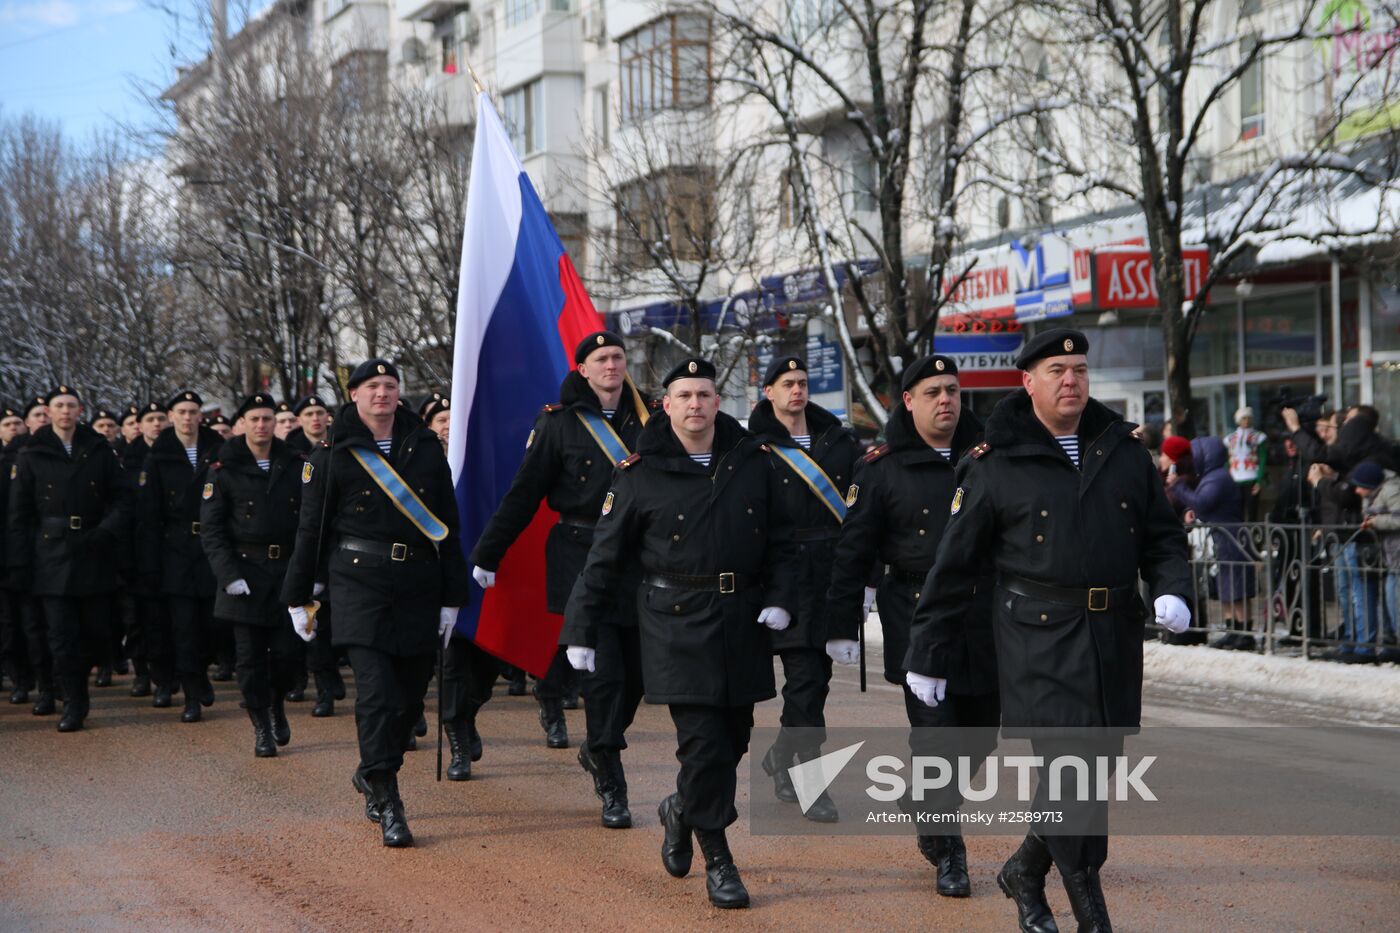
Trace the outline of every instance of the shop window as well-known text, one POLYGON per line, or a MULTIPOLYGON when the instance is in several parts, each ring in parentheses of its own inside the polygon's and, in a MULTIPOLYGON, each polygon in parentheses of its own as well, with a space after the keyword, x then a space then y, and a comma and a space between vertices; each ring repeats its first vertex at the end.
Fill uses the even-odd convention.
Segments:
POLYGON ((1371 312, 1372 318, 1372 347, 1375 352, 1400 351, 1400 288, 1375 285, 1372 290, 1371 312))
POLYGON ((1381 415, 1380 432, 1389 438, 1400 438, 1400 362, 1376 363, 1374 370, 1374 404, 1381 415))
POLYGON ((1203 314, 1191 348, 1190 358, 1192 376, 1196 378, 1211 376, 1230 375, 1238 372, 1239 337, 1235 302, 1210 305, 1203 314))
POLYGON ((1318 361, 1317 306, 1316 291, 1308 291, 1247 301, 1244 306, 1245 367, 1248 372, 1314 366, 1318 361))

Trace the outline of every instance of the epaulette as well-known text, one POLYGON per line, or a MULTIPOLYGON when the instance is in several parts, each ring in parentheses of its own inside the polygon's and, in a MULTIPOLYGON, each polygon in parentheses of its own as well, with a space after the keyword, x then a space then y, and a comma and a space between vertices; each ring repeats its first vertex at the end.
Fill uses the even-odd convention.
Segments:
POLYGON ((653 411, 661 410, 663 406, 663 401, 659 398, 650 400, 647 404, 648 408, 653 411))
POLYGON ((547 413, 551 413, 562 410, 565 407, 559 403, 551 403, 543 406, 542 412, 547 413))
POLYGON ((624 470, 629 468, 636 463, 640 461, 641 457, 639 453, 633 453, 624 459, 618 462, 617 468, 624 470))
POLYGON ((991 448, 990 444, 984 440, 971 448, 968 453, 974 459, 979 459, 987 453, 991 448))
POLYGON ((207 465, 210 470, 216 471, 220 470, 222 465, 221 461, 216 460, 210 461, 207 465))
POLYGON ((891 450, 889 444, 881 444, 872 448, 863 456, 862 460, 867 463, 873 462, 879 459, 885 455, 891 450))
POLYGON ((765 443, 760 443, 760 449, 766 453, 771 452, 770 447, 765 443))

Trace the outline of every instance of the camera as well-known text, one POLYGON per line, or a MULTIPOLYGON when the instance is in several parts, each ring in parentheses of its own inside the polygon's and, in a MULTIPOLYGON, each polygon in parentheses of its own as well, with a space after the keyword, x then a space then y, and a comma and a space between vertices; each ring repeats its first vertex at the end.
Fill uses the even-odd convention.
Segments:
POLYGON ((1328 398, 1328 394, 1315 394, 1306 396, 1294 395, 1289 390, 1283 390, 1269 408, 1275 411, 1280 411, 1285 408, 1293 408, 1297 413, 1300 421, 1303 425, 1310 426, 1319 420, 1322 415, 1323 408, 1328 398))

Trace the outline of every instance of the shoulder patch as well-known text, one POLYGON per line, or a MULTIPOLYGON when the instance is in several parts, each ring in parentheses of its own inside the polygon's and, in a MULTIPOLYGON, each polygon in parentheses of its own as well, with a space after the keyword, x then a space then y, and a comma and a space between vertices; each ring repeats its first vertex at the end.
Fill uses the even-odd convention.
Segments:
POLYGON ((563 410, 564 406, 559 403, 551 403, 543 406, 542 411, 546 413, 551 413, 563 410))
POLYGON ((862 458, 865 463, 873 462, 879 459, 888 453, 890 449, 888 444, 881 444, 870 449, 862 458))
POLYGON ((857 484, 851 484, 848 489, 845 499, 845 504, 848 509, 853 507, 857 502, 860 486, 857 484))
POLYGON ((950 511, 950 515, 956 515, 960 510, 964 495, 964 491, 962 487, 958 487, 952 500, 950 511))
POLYGON ((969 451, 969 455, 974 459, 979 459, 991 450, 991 445, 985 440, 972 447, 969 451))
POLYGON ((533 428, 529 434, 527 438, 525 446, 526 450, 530 449, 536 436, 536 432, 533 428))
POLYGON ((207 483, 203 485, 202 495, 202 499, 207 500, 212 498, 214 491, 214 483, 207 483))
POLYGON ((314 471, 313 463, 307 462, 303 464, 301 476, 303 484, 307 484, 311 481, 314 471))
POLYGON ((138 481, 138 485, 142 487, 146 486, 148 482, 148 475, 146 471, 142 470, 139 474, 138 481))
POLYGON ((640 461, 641 457, 639 453, 633 453, 621 461, 617 465, 617 469, 627 469, 636 463, 640 461))
MULTIPOLYGON (((10 472, 10 479, 13 480, 17 477, 18 469, 17 464, 12 464, 10 472)), ((144 485, 145 474, 141 473, 141 484, 144 485)))
POLYGON ((609 514, 612 509, 614 501, 614 493, 610 490, 606 495, 601 511, 601 515, 605 516, 609 514))

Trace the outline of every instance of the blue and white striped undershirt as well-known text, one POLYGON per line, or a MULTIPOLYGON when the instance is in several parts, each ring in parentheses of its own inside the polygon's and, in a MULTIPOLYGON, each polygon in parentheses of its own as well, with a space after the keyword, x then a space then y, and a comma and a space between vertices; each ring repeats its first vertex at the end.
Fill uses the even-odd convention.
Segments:
POLYGON ((810 434, 805 434, 801 435, 793 435, 793 440, 804 449, 810 449, 811 443, 811 438, 810 434))
POLYGON ((390 456, 392 444, 392 438, 387 439, 377 440, 375 442, 382 455, 387 458, 390 456))
POLYGON ((1077 468, 1080 464, 1080 452, 1079 439, 1077 435, 1073 434, 1072 435, 1056 436, 1055 438, 1066 454, 1077 468))
POLYGON ((256 459, 257 466, 264 472, 270 472, 270 459, 256 459))
POLYGON ((611 409, 603 408, 602 412, 607 419, 610 420, 616 415, 617 409, 611 409))
POLYGON ((950 460, 952 459, 952 447, 936 447, 933 449, 945 459, 950 460))
POLYGON ((695 462, 707 468, 710 466, 712 458, 712 452, 706 452, 704 453, 695 453, 689 454, 690 458, 695 462))
POLYGON ((193 467, 197 467, 198 455, 198 451, 197 447, 186 447, 185 451, 190 464, 193 467))

